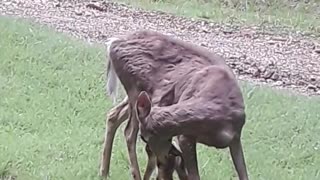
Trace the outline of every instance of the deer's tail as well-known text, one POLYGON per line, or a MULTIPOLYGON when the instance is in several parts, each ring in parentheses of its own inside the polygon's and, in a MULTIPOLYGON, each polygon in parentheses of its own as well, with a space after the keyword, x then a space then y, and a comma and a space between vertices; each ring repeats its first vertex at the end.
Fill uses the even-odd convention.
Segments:
POLYGON ((107 78, 107 83, 106 87, 108 95, 113 99, 113 104, 117 103, 116 102, 117 95, 118 91, 118 80, 119 80, 112 63, 112 60, 110 54, 111 51, 110 51, 112 43, 117 40, 119 39, 117 38, 110 38, 106 43, 106 58, 108 62, 107 66, 107 70, 106 74, 107 78))

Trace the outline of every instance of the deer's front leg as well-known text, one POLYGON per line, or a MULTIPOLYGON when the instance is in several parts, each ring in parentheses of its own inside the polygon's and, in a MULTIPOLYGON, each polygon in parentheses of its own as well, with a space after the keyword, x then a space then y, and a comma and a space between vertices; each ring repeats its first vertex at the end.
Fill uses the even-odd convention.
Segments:
POLYGON ((241 180, 248 180, 248 176, 246 166, 241 142, 240 137, 236 137, 232 142, 230 146, 229 147, 233 162, 239 178, 241 180))
POLYGON ((187 169, 188 179, 191 180, 200 180, 197 161, 196 145, 196 141, 194 138, 182 135, 181 135, 178 137, 179 141, 179 145, 182 152, 182 156, 184 161, 185 167, 187 169))
POLYGON ((133 177, 134 180, 141 180, 140 170, 139 168, 136 151, 136 146, 137 136, 139 128, 139 124, 138 121, 135 116, 132 112, 132 110, 130 110, 130 115, 129 120, 124 132, 126 140, 128 152, 129 156, 131 173, 133 177))

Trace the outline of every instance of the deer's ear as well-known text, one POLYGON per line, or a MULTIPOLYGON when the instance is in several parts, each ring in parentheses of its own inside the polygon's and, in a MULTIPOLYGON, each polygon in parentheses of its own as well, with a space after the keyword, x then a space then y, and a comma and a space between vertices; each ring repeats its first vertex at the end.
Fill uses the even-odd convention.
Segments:
POLYGON ((170 88, 161 98, 159 104, 159 106, 169 106, 173 104, 174 103, 175 93, 175 86, 173 85, 174 86, 170 88))
POLYGON ((139 121, 143 121, 150 113, 151 109, 151 101, 149 95, 146 93, 148 92, 142 91, 139 95, 137 99, 136 105, 136 109, 139 121))

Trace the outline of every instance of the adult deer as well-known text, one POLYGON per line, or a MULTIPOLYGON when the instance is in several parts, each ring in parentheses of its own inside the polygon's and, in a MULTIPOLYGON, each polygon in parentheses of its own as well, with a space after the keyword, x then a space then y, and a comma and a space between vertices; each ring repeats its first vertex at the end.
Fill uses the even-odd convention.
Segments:
POLYGON ((245 114, 242 94, 240 89, 231 70, 224 66, 214 65, 210 65, 202 68, 196 68, 192 71, 187 72, 183 78, 176 82, 163 98, 166 99, 169 106, 161 107, 153 107, 151 100, 147 92, 140 92, 136 105, 136 109, 140 126, 141 135, 147 143, 151 150, 155 152, 157 156, 162 156, 168 153, 167 148, 159 149, 162 147, 170 147, 171 143, 167 140, 178 135, 179 142, 189 179, 196 180, 200 179, 197 163, 196 147, 196 143, 200 143, 218 148, 224 148, 229 147, 233 162, 238 174, 240 180, 247 180, 248 177, 241 142, 241 132, 245 122, 245 114), (160 148, 157 144, 161 144, 160 148))
MULTIPOLYGON (((158 109, 170 107, 180 99, 181 95, 176 96, 172 96, 173 89, 172 87, 176 87, 177 82, 188 82, 189 75, 206 67, 216 66, 219 67, 227 67, 224 61, 221 57, 214 55, 206 49, 196 46, 184 42, 159 33, 148 31, 138 31, 124 37, 111 40, 108 45, 108 55, 110 58, 108 69, 109 75, 108 87, 111 94, 114 90, 116 79, 118 77, 125 89, 128 97, 110 112, 107 124, 106 134, 100 172, 103 175, 108 174, 113 140, 115 132, 119 125, 127 119, 129 119, 125 132, 130 161, 131 171, 134 179, 141 179, 135 149, 138 130, 138 124, 137 117, 141 122, 141 128, 143 136, 147 143, 148 147, 152 147, 150 152, 157 154, 157 161, 164 162, 170 157, 170 153, 176 152, 170 141, 172 138, 171 134, 161 134, 162 124, 157 124, 156 121, 145 121, 149 118, 154 119, 150 116, 151 106, 158 105, 152 109, 158 109), (169 92, 162 96, 164 91, 169 92), (149 130, 149 124, 153 127, 149 130), (175 101, 170 99, 174 97, 175 101)), ((246 177, 246 169, 242 152, 241 143, 239 148, 230 148, 239 176, 246 177), (236 149, 238 153, 241 151, 240 155, 235 155, 236 149)), ((240 131, 236 133, 230 132, 234 129, 231 122, 231 127, 225 131, 225 126, 217 126, 214 130, 224 132, 219 135, 223 138, 234 136, 240 136, 240 131)), ((189 156, 186 163, 189 176, 193 174, 193 169, 190 169, 190 163, 197 167, 197 161, 192 161, 189 156)), ((152 155, 150 155, 145 179, 148 179, 150 173, 153 169, 152 155)), ((188 140, 188 134, 180 136, 180 144, 183 147, 191 144, 188 140)), ((178 83, 182 94, 186 96, 195 92, 184 91, 186 84, 182 85, 178 83)), ((195 152, 195 140, 194 145, 190 150, 183 148, 184 159, 188 154, 194 155, 188 152, 195 152)), ((161 168, 167 169, 172 160, 161 168)), ((167 117, 169 121, 163 121, 169 123, 171 119, 171 117, 167 117)), ((241 93, 237 98, 241 101, 241 93)), ((222 83, 220 90, 225 88, 222 83)), ((174 124, 181 121, 171 121, 174 124)), ((153 113, 156 117, 161 114, 153 113)), ((162 118, 166 117, 166 114, 162 114, 162 118)), ((231 88, 237 89, 237 85, 231 88)), ((219 137, 212 137, 218 140, 219 137)), ((224 123, 229 127, 229 123, 224 123)), ((202 78, 198 79, 203 82, 202 78)), ((222 101, 223 99, 216 98, 222 101)))

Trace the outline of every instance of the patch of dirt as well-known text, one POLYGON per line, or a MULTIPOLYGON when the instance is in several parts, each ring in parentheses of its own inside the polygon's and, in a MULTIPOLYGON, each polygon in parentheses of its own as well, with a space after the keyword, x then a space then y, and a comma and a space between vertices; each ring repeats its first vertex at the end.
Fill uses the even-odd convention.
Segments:
POLYGON ((257 27, 237 27, 229 25, 220 25, 201 20, 196 20, 189 18, 180 17, 165 13, 156 11, 147 11, 137 8, 133 8, 122 4, 105 1, 99 1, 91 2, 79 1, 75 2, 69 1, 62 2, 50 0, 2 0, 0 3, 0 14, 5 15, 29 18, 35 21, 52 27, 61 32, 65 32, 77 37, 93 42, 103 43, 107 38, 141 29, 146 29, 155 30, 167 34, 172 35, 184 40, 195 43, 210 49, 222 56, 226 58, 227 63, 231 66, 240 79, 245 79, 258 84, 266 84, 281 88, 290 89, 303 94, 312 95, 320 95, 320 42, 319 37, 313 36, 304 36, 300 34, 293 33, 283 34, 267 32, 257 27))

